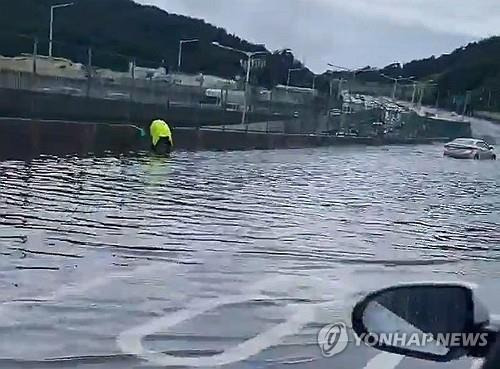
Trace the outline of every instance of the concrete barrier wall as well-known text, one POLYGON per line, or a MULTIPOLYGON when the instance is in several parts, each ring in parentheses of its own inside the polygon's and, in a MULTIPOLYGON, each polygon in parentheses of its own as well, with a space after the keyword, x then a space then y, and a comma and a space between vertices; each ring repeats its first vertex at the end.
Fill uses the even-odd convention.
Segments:
POLYGON ((407 137, 421 137, 425 138, 434 137, 446 137, 452 139, 462 137, 471 137, 472 135, 471 126, 469 122, 463 121, 454 121, 422 117, 415 113, 409 113, 405 119, 406 123, 401 132, 403 134, 407 137))
POLYGON ((15 119, 1 118, 0 123, 0 160, 35 157, 41 154, 51 154, 55 155, 76 154, 85 155, 89 153, 102 153, 108 151, 119 152, 123 153, 143 147, 147 139, 139 128, 131 125, 116 125, 97 123, 88 123, 48 121, 25 119, 15 119))
MULTIPOLYGON (((85 155, 90 153, 99 154, 109 151, 116 153, 127 153, 132 151, 149 150, 150 146, 150 140, 147 134, 137 126, 96 123, 90 123, 0 118, 0 160, 11 159, 24 159, 38 156, 42 154, 55 155, 63 155, 74 154, 85 155)), ((270 134, 239 131, 226 131, 176 127, 173 131, 176 150, 239 150, 262 149, 297 148, 338 145, 371 145, 429 143, 435 139, 404 139, 392 138, 386 139, 362 137, 340 137, 321 135, 270 134)))
POLYGON ((251 132, 233 131, 227 131, 223 132, 216 130, 208 130, 176 129, 174 133, 176 149, 187 150, 237 150, 299 148, 313 147, 333 145, 376 144, 371 138, 339 138, 330 136, 310 135, 276 134, 267 134, 251 132))

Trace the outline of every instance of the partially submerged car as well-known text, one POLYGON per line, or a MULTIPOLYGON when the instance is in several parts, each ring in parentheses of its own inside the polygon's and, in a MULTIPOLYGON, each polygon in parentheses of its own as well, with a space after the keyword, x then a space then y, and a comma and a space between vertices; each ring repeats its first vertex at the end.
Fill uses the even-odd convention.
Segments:
POLYGON ((468 159, 483 160, 487 159, 492 160, 496 160, 496 155, 494 147, 481 140, 469 138, 459 138, 444 145, 444 156, 447 156, 460 159, 468 159))

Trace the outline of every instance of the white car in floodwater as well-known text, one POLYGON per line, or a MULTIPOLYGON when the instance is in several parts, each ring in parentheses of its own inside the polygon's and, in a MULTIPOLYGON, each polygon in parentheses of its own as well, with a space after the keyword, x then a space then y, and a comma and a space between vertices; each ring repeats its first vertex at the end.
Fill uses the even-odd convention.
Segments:
POLYGON ((469 159, 482 160, 487 159, 492 160, 496 160, 495 148, 482 140, 467 138, 459 138, 444 145, 444 156, 447 156, 460 159, 469 159))

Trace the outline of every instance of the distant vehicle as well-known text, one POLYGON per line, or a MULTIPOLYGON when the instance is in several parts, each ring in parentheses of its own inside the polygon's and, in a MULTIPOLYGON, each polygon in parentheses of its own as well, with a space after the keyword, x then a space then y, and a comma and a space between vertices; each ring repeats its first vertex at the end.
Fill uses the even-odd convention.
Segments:
POLYGON ((447 156, 460 159, 468 159, 483 160, 485 159, 496 160, 496 155, 495 150, 493 146, 489 145, 484 141, 470 138, 460 138, 448 143, 444 145, 444 156, 447 156))
POLYGON ((229 103, 227 103, 226 106, 226 110, 229 111, 238 111, 243 110, 241 106, 237 104, 229 103))
POLYGON ((42 87, 37 89, 36 91, 46 93, 57 93, 61 94, 78 95, 83 95, 83 91, 77 88, 67 87, 62 87, 56 86, 58 87, 42 87))
POLYGON ((48 87, 41 87, 43 88, 38 88, 34 90, 37 92, 48 93, 55 92, 54 90, 48 87))
POLYGON ((124 93, 117 92, 113 93, 109 93, 106 95, 106 99, 120 100, 125 99, 130 99, 130 95, 128 93, 124 93))
POLYGON ((355 137, 359 137, 359 130, 352 128, 350 130, 349 128, 348 136, 355 137))
POLYGON ((207 105, 220 106, 220 100, 218 97, 214 96, 207 96, 209 95, 205 96, 200 100, 200 104, 203 105, 207 105))
POLYGON ((81 90, 77 88, 67 87, 63 87, 56 90, 59 92, 60 92, 73 95, 79 95, 83 94, 82 90, 81 90))
POLYGON ((343 112, 339 109, 331 109, 329 112, 329 116, 331 117, 336 116, 340 116, 342 113, 343 112))
POLYGON ((272 92, 268 90, 262 90, 259 92, 260 98, 260 100, 265 101, 271 101, 272 97, 272 92))
POLYGON ((343 131, 343 130, 336 133, 336 136, 339 137, 359 137, 359 131, 355 129, 352 128, 348 130, 348 132, 343 131))
POLYGON ((342 113, 345 114, 350 114, 352 113, 352 109, 350 105, 347 103, 343 103, 342 108, 342 113))

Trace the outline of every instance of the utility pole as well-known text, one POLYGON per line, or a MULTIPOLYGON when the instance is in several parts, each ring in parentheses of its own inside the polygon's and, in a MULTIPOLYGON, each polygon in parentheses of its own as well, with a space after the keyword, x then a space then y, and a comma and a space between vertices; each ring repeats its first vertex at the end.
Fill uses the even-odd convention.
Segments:
POLYGON ((248 107, 248 99, 249 87, 251 68, 252 54, 247 54, 248 59, 247 60, 247 68, 245 85, 244 98, 244 110, 242 116, 242 122, 245 126, 245 132, 247 132, 249 127, 248 128, 248 124, 246 124, 246 118, 248 107))
POLYGON ((466 94, 464 102, 464 104, 462 116, 465 117, 466 111, 467 113, 467 108, 470 103, 471 97, 471 91, 467 91, 466 94))
POLYGON ((394 81, 394 85, 392 95, 392 99, 395 100, 397 91, 398 81, 396 78, 394 81))
POLYGON ((91 84, 92 74, 92 49, 89 45, 88 49, 88 53, 87 68, 87 97, 91 96, 90 95, 91 84))
POLYGON ((50 9, 50 17, 49 38, 49 57, 52 57, 53 47, 53 31, 54 17, 54 13, 55 9, 67 7, 72 6, 75 4, 73 3, 66 3, 64 4, 60 4, 51 6, 50 9))
POLYGON ((198 42, 200 40, 198 39, 191 39, 187 40, 180 40, 179 44, 178 59, 178 69, 179 73, 181 71, 182 61, 182 56, 183 44, 188 43, 198 42))
POLYGON ((408 77, 404 77, 400 76, 396 78, 388 76, 382 73, 380 75, 385 78, 393 81, 394 83, 394 85, 392 95, 392 100, 395 100, 397 91, 398 83, 399 81, 412 80, 416 77, 412 76, 408 77))
MULTIPOLYGON (((135 87, 136 83, 135 78, 135 74, 136 60, 134 57, 129 63, 132 82, 132 90, 130 96, 130 100, 133 101, 135 97, 135 87)), ((169 103, 167 98, 167 100, 167 107, 169 103)))
MULTIPOLYGON (((367 72, 371 72, 376 71, 376 68, 372 68, 368 67, 369 68, 351 69, 346 67, 335 65, 331 63, 328 63, 327 65, 341 70, 346 72, 351 75, 350 79, 344 80, 349 83, 348 84, 349 93, 352 93, 352 89, 355 82, 356 82, 356 78, 357 74, 367 72)), ((341 80, 343 80, 343 77, 341 77, 341 80)))
POLYGON ((418 106, 418 110, 421 110, 422 108, 422 103, 425 92, 425 84, 423 84, 420 88, 420 94, 418 106))
POLYGON ((337 97, 338 101, 342 95, 342 88, 344 80, 342 77, 341 77, 339 81, 338 88, 337 97))
POLYGON ((33 74, 37 75, 37 63, 38 45, 38 38, 36 38, 34 39, 33 50, 33 74))
MULTIPOLYGON (((258 55, 265 55, 269 54, 267 51, 249 52, 222 45, 217 42, 213 42, 212 45, 220 48, 236 52, 243 54, 247 56, 247 65, 245 85, 244 98, 244 106, 241 123, 242 125, 246 124, 246 119, 248 107, 248 93, 250 80, 251 64, 252 58, 258 55)), ((246 131, 248 131, 248 124, 246 127, 246 131)))
POLYGON ((412 108, 414 107, 416 95, 417 88, 417 84, 415 81, 413 84, 413 88, 411 104, 412 108))
POLYGON ((439 107, 440 91, 438 86, 437 91, 437 95, 436 99, 435 108, 438 109, 439 107))

